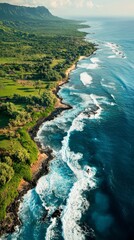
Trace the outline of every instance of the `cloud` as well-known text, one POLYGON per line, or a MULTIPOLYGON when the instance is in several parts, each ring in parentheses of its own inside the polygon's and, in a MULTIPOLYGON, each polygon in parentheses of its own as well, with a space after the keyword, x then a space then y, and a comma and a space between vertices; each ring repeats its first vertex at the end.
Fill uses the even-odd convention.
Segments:
MULTIPOLYGON (((50 0, 50 1, 48 1, 50 6, 54 8, 59 8, 59 7, 66 7, 66 6, 70 6, 71 5, 71 1, 70 0, 50 0)), ((41 1, 42 2, 42 1, 41 1)), ((47 2, 47 1, 46 2, 47 2)), ((46 3, 47 4, 47 3, 46 3)))
POLYGON ((77 8, 79 8, 83 7, 83 2, 85 1, 82 0, 78 0, 80 1, 77 1, 75 5, 76 5, 77 8))
POLYGON ((86 8, 84 7, 93 8, 94 6, 93 1, 91 0, 78 0, 80 1, 75 0, 73 3, 73 5, 77 7, 78 8, 86 8))
POLYGON ((87 1, 87 7, 91 8, 91 10, 94 6, 93 1, 87 1))
POLYGON ((55 9, 56 8, 64 8, 68 7, 72 6, 70 7, 85 8, 83 7, 93 8, 94 5, 92 0, 72 0, 74 1, 70 0, 8 0, 2 1, 0 0, 0 2, 6 2, 12 4, 19 5, 32 6, 30 7, 35 6, 41 5, 39 6, 44 6, 55 9))

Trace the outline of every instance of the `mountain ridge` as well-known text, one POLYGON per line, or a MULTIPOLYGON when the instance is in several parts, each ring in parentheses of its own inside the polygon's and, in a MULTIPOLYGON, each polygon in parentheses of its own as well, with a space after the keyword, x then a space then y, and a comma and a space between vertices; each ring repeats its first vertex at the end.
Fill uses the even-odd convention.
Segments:
POLYGON ((0 3, 0 20, 8 20, 12 21, 19 20, 23 21, 34 20, 44 20, 49 19, 54 20, 59 18, 54 16, 53 16, 49 10, 45 7, 44 6, 32 7, 23 6, 13 5, 6 3, 0 3))

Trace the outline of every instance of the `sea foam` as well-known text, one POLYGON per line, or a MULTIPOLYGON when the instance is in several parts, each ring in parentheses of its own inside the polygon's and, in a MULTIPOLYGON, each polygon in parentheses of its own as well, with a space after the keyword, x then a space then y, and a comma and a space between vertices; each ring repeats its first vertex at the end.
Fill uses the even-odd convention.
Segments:
POLYGON ((95 69, 99 67, 100 60, 98 59, 100 58, 92 58, 90 59, 91 63, 79 63, 78 66, 80 68, 91 69, 95 69))
POLYGON ((78 128, 78 121, 84 117, 86 115, 83 115, 79 114, 74 120, 67 134, 62 142, 62 147, 61 151, 62 159, 65 163, 66 162, 69 167, 73 172, 75 175, 77 179, 72 188, 68 197, 66 206, 65 207, 62 216, 62 220, 63 236, 65 240, 69 240, 67 239, 73 240, 75 239, 80 240, 85 239, 85 235, 78 223, 81 219, 82 215, 89 206, 89 202, 83 197, 82 193, 86 190, 87 190, 96 186, 95 180, 94 177, 95 173, 95 169, 89 167, 84 169, 82 169, 79 163, 80 160, 82 160, 83 156, 81 153, 75 153, 70 150, 69 144, 71 136, 71 133, 75 130, 81 130, 81 128, 78 128))
POLYGON ((55 234, 55 229, 57 225, 57 220, 58 219, 54 218, 52 220, 51 218, 51 223, 47 229, 46 236, 46 238, 44 239, 48 240, 52 240, 54 238, 55 234))
POLYGON ((122 58, 126 58, 126 57, 122 50, 120 50, 120 46, 114 43, 108 42, 105 44, 105 46, 110 48, 115 55, 111 55, 107 57, 110 58, 116 58, 117 57, 122 58))
POLYGON ((116 87, 114 83, 112 82, 105 83, 105 79, 102 79, 100 83, 101 83, 102 87, 110 88, 114 90, 116 90, 116 87))
POLYGON ((90 59, 92 63, 96 64, 94 63, 99 63, 102 62, 98 59, 100 58, 94 57, 90 59))
POLYGON ((77 239, 78 240, 84 240, 85 238, 85 233, 82 229, 79 224, 81 218, 84 212, 88 209, 90 205, 86 198, 84 197, 83 196, 83 192, 90 189, 95 187, 95 182, 93 179, 95 172, 92 168, 89 167, 90 171, 90 174, 86 176, 86 175, 83 170, 83 176, 76 182, 71 190, 68 198, 66 207, 65 208, 62 216, 62 220, 63 236, 65 240, 73 240, 77 239))
POLYGON ((92 82, 92 77, 88 74, 85 72, 84 72, 80 74, 80 79, 83 84, 83 85, 87 86, 91 84, 92 82))

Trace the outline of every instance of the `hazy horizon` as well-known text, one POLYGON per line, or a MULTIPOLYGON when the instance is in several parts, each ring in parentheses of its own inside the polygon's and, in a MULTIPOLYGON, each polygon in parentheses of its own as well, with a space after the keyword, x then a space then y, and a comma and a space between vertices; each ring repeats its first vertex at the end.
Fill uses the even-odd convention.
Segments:
POLYGON ((73 0, 75 1, 67 0, 4 0, 6 1, 0 0, 0 3, 7 3, 15 5, 26 6, 33 7, 40 6, 44 6, 48 8, 52 13, 52 14, 63 17, 85 17, 109 17, 134 17, 134 1, 132 0, 112 0, 114 1, 106 0, 73 0))

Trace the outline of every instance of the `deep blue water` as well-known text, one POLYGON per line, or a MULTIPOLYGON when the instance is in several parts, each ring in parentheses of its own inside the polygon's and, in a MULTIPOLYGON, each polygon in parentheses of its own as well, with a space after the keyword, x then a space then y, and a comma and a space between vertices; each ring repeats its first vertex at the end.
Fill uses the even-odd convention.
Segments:
POLYGON ((20 207, 19 215, 23 224, 20 228, 17 228, 15 233, 5 239, 44 240, 79 240, 90 239, 91 234, 95 236, 97 240, 127 240, 134 239, 134 27, 134 19, 98 19, 86 20, 91 27, 82 30, 87 32, 86 40, 94 42, 98 45, 98 49, 95 54, 79 62, 76 69, 70 74, 70 81, 61 88, 59 94, 64 100, 64 102, 70 104, 73 108, 69 110, 62 112, 57 118, 42 125, 38 133, 41 143, 52 148, 55 156, 54 160, 50 163, 50 173, 40 178, 36 188, 31 190, 25 195, 20 207), (60 218, 52 218, 53 212, 59 208, 63 210, 60 218), (46 220, 43 219, 47 209, 49 210, 46 220))

